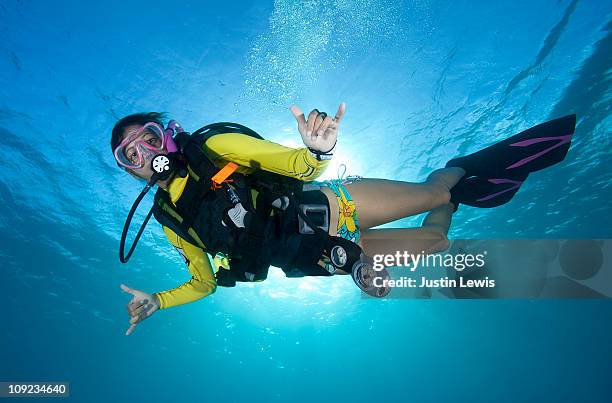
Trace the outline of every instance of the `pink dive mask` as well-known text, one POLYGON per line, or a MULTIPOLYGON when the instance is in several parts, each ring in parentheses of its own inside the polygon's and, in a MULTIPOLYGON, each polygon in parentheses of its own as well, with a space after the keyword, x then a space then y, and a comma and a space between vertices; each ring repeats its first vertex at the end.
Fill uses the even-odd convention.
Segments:
POLYGON ((127 169, 141 169, 158 154, 166 154, 178 151, 173 139, 175 131, 179 132, 183 131, 179 124, 172 119, 165 130, 157 123, 153 122, 149 122, 139 128, 128 132, 114 152, 115 159, 119 165, 127 169))

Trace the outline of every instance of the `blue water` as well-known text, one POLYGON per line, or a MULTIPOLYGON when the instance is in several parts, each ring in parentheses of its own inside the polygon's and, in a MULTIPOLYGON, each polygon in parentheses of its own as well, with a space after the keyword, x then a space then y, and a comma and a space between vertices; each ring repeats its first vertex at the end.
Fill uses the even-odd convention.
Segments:
MULTIPOLYGON (((149 226, 130 265, 120 265, 116 254, 124 216, 142 186, 116 168, 109 147, 111 125, 121 116, 139 111, 166 111, 190 130, 215 121, 236 121, 252 127, 271 140, 298 147, 300 139, 288 107, 292 104, 334 112, 340 100, 348 103, 335 160, 323 177, 336 177, 339 164, 346 163, 349 174, 418 181, 450 159, 554 117, 576 112, 579 120, 574 143, 564 164, 533 175, 512 203, 494 210, 462 208, 455 217, 450 238, 612 238, 611 184, 612 4, 610 0, 467 1, 297 0, 223 2, 67 1, 0 1, 0 150, 2 157, 0 182, 1 280, 0 381, 71 381, 72 402, 134 401, 164 402, 343 401, 609 401, 612 364, 610 302, 364 300, 348 278, 286 279, 275 269, 266 283, 223 290, 198 303, 159 312, 126 338, 128 296, 118 288, 121 283, 151 292, 172 288, 189 278, 179 255, 169 247, 158 225, 149 226)), ((393 226, 418 226, 422 216, 401 220, 393 226)))

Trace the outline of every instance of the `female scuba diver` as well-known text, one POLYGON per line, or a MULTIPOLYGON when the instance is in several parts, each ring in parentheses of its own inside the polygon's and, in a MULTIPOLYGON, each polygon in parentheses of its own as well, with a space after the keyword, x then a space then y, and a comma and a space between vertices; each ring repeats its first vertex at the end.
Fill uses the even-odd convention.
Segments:
POLYGON ((374 297, 384 297, 391 290, 384 281, 388 276, 387 270, 373 267, 371 255, 396 254, 400 249, 412 253, 437 253, 449 248, 447 236, 452 216, 459 203, 486 208, 505 204, 513 197, 529 174, 563 160, 568 151, 575 124, 575 114, 539 125, 475 153, 449 161, 444 168, 433 171, 423 183, 415 183, 353 176, 320 182, 314 181, 327 167, 335 149, 340 124, 347 108, 342 102, 333 118, 315 109, 306 117, 297 106, 290 107, 305 147, 296 149, 268 141, 252 130, 239 124, 222 122, 205 126, 190 134, 172 119, 164 129, 163 115, 155 112, 133 114, 119 120, 112 130, 111 147, 118 165, 130 174, 147 182, 128 215, 120 242, 120 260, 127 263, 151 215, 160 223, 169 241, 182 255, 192 278, 176 288, 152 294, 121 285, 122 290, 134 296, 127 306, 130 319, 129 335, 139 323, 159 310, 195 301, 214 293, 217 286, 235 286, 236 282, 265 280, 270 265, 280 267, 287 277, 350 275, 361 290, 374 297), (153 205, 126 256, 125 243, 131 220, 139 203, 154 185, 158 186, 153 205), (421 227, 380 229, 374 227, 428 211, 421 227))

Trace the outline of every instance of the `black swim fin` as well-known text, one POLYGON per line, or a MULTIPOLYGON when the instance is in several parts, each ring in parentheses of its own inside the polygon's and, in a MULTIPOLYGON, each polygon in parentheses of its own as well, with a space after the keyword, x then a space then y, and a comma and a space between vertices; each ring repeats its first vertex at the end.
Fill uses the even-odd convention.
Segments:
POLYGON ((459 203, 475 207, 484 208, 493 208, 508 203, 518 191, 527 177, 509 178, 487 178, 476 176, 469 177, 466 175, 458 184, 451 189, 451 201, 454 205, 456 210, 459 203))
POLYGON ((568 115, 533 127, 507 139, 472 154, 450 160, 445 167, 462 167, 467 173, 455 187, 451 188, 451 201, 456 206, 460 203, 476 207, 488 208, 500 206, 510 201, 531 172, 538 171, 563 161, 570 147, 573 134, 575 130, 576 115, 568 115))

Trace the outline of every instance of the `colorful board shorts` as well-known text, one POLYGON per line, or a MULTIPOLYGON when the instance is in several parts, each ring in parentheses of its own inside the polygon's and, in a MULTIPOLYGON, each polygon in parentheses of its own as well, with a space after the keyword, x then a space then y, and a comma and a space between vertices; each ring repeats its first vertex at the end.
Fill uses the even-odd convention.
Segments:
POLYGON ((339 211, 337 227, 337 235, 343 238, 351 241, 355 243, 359 243, 360 233, 358 215, 354 201, 345 186, 354 182, 361 180, 361 177, 355 176, 350 176, 344 179, 335 179, 318 182, 321 186, 329 187, 333 191, 336 196, 339 211))

